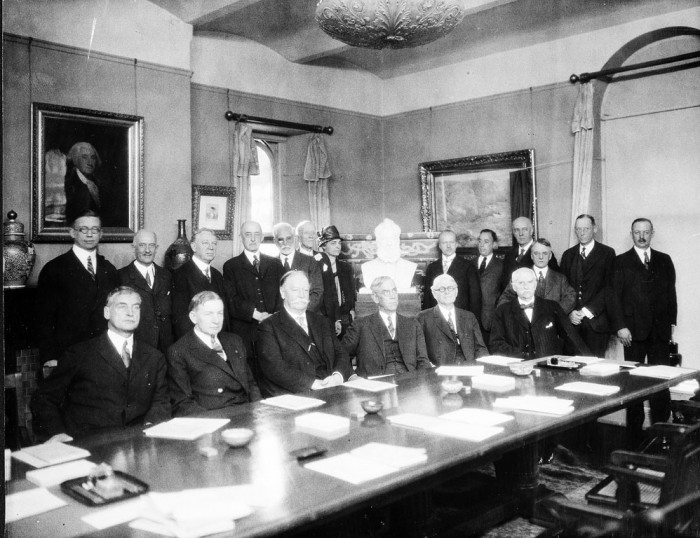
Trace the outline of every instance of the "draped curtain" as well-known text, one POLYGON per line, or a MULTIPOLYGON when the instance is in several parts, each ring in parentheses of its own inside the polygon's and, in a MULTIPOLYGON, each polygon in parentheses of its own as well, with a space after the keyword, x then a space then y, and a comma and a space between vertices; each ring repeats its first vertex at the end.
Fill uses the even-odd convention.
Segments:
POLYGON ((522 169, 510 173, 510 188, 511 210, 511 221, 522 216, 533 219, 532 192, 532 183, 530 169, 522 169))
MULTIPOLYGON (((590 83, 580 84, 572 122, 572 131, 574 139, 573 182, 572 205, 572 220, 580 214, 588 213, 591 187, 591 179, 593 155, 593 129, 594 125, 593 114, 593 85, 590 83)), ((577 239, 572 227, 570 238, 570 246, 577 244, 577 239)))
POLYGON ((250 176, 259 174, 257 150, 250 125, 238 121, 235 125, 230 145, 231 183, 235 190, 234 226, 233 233, 233 252, 237 254, 242 248, 238 231, 242 223, 249 219, 251 203, 250 194, 250 176))
POLYGON ((304 172, 304 180, 307 181, 308 189, 310 220, 320 229, 331 224, 329 203, 328 180, 331 176, 331 170, 326 147, 323 138, 318 134, 313 134, 310 138, 307 153, 307 157, 304 172))

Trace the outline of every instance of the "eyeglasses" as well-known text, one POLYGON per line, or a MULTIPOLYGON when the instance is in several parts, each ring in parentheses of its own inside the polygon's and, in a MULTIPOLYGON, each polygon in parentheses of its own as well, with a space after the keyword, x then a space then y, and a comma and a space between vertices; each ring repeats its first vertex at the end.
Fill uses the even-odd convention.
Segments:
POLYGON ((434 292, 435 291, 442 293, 451 292, 449 293, 456 291, 458 288, 455 286, 450 286, 446 287, 432 288, 434 292))
POLYGON ((94 234, 98 234, 102 232, 100 227, 80 227, 74 229, 84 235, 88 235, 90 233, 94 234))
POLYGON ((387 289, 379 290, 375 293, 384 297, 391 297, 395 295, 398 295, 398 292, 396 288, 392 288, 394 289, 390 289, 386 290, 387 289))

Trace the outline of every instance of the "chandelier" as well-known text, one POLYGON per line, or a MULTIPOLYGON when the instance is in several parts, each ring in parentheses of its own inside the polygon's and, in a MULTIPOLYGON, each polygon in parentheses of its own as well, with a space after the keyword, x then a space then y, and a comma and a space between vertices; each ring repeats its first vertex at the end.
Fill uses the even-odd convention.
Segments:
POLYGON ((319 0, 316 10, 316 20, 323 31, 333 38, 352 46, 380 49, 387 47, 395 49, 419 46, 432 42, 448 34, 462 21, 465 11, 464 0, 319 0))

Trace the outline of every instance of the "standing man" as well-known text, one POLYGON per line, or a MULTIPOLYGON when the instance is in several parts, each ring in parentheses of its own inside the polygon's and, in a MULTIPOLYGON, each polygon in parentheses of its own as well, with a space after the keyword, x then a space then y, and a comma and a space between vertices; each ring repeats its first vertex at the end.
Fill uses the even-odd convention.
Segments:
POLYGON ((356 356, 357 374, 362 377, 393 374, 400 374, 420 369, 430 368, 424 336, 420 323, 416 320, 397 313, 399 297, 396 285, 390 277, 381 276, 374 279, 370 286, 373 300, 378 306, 378 312, 355 321, 341 342, 351 357, 356 356))
POLYGON ((160 422, 170 419, 171 411, 166 381, 166 364, 162 352, 134 338, 134 332, 139 323, 141 298, 136 291, 126 286, 115 288, 109 295, 103 313, 108 329, 98 337, 72 346, 65 352, 51 376, 43 380, 32 399, 31 407, 39 440, 65 441, 105 431, 160 422))
POLYGON ((213 291, 224 299, 224 330, 228 330, 229 324, 229 317, 227 300, 230 296, 228 286, 220 272, 210 265, 216 256, 217 239, 214 230, 203 228, 194 233, 191 243, 193 254, 192 259, 173 272, 173 283, 172 304, 175 339, 179 339, 192 329, 193 324, 189 316, 189 303, 196 294, 202 291, 213 291))
POLYGON ((439 234, 438 243, 441 254, 441 258, 430 263, 426 268, 425 287, 423 305, 424 310, 434 306, 438 303, 432 293, 432 286, 437 275, 448 274, 454 278, 459 289, 458 295, 455 302, 455 306, 461 309, 470 311, 479 319, 481 315, 481 306, 482 298, 478 275, 473 263, 456 254, 457 244, 456 234, 450 230, 444 230, 439 234))
MULTIPOLYGON (((532 222, 529 218, 521 216, 512 221, 512 232, 516 242, 505 254, 504 262, 503 287, 506 287, 511 280, 511 276, 513 271, 519 267, 531 267, 531 248, 534 242, 533 235, 534 227, 532 222)), ((555 256, 553 254, 548 263, 549 267, 555 270, 560 270, 555 256)))
MULTIPOLYGON (((669 364, 671 332, 677 318, 677 301, 675 285, 676 276, 674 265, 669 255, 649 248, 655 231, 652 222, 646 218, 639 218, 632 221, 631 234, 634 245, 632 249, 616 257, 614 267, 612 302, 611 312, 613 328, 624 348, 625 360, 651 364, 669 364)), ((666 390, 650 397, 651 423, 667 421, 670 415, 670 392, 666 390)), ((627 407, 627 425, 630 442, 641 438, 644 415, 642 402, 627 407)))
POLYGON ((135 234, 132 246, 134 251, 135 258, 133 262, 119 270, 118 274, 122 285, 131 286, 141 297, 140 322, 135 333, 137 339, 165 353, 173 342, 172 325, 172 277, 170 272, 154 263, 155 255, 158 247, 156 234, 146 230, 140 230, 135 234))
POLYGON ((313 258, 318 252, 315 248, 315 244, 317 235, 314 224, 307 220, 298 223, 296 230, 296 235, 298 246, 297 250, 302 253, 313 258))
POLYGON ((426 341, 428 357, 433 364, 439 365, 462 364, 466 362, 473 363, 476 358, 488 355, 488 351, 483 341, 478 322, 475 316, 470 312, 455 307, 455 300, 458 294, 457 284, 451 276, 443 274, 438 276, 433 283, 432 291, 438 303, 435 307, 420 312, 417 317, 422 329, 426 341))
POLYGON ((102 256, 98 254, 98 247, 102 234, 100 218, 94 214, 85 214, 73 222, 69 232, 74 243, 71 250, 49 261, 41 270, 38 281, 37 300, 37 332, 41 361, 47 366, 53 366, 71 345, 94 338, 106 329, 107 323, 103 314, 104 305, 109 292, 120 284, 116 268, 102 256))
POLYGON ((503 261, 493 255, 494 250, 498 248, 498 239, 496 234, 492 229, 482 229, 479 235, 478 244, 479 255, 476 260, 476 264, 482 297, 482 303, 480 323, 482 335, 485 342, 488 345, 492 320, 496 307, 497 302, 503 290, 502 286, 504 266, 503 261))
POLYGON ((489 348, 492 353, 515 358, 530 359, 559 354, 586 355, 590 353, 587 347, 574 330, 567 316, 559 304, 553 301, 535 296, 537 281, 534 271, 529 268, 519 268, 512 274, 512 287, 518 297, 498 306, 493 320, 491 338, 489 348))
POLYGON ((569 319, 595 356, 603 358, 607 349, 611 330, 606 303, 606 289, 613 280, 615 256, 615 250, 593 239, 598 230, 593 217, 584 213, 577 217, 575 223, 575 232, 579 243, 565 251, 561 260, 561 269, 576 293, 576 302, 574 308, 569 314, 569 319))
POLYGON ((244 341, 248 358, 252 361, 254 354, 254 343, 257 337, 259 323, 281 308, 282 302, 279 290, 280 279, 284 273, 280 260, 258 252, 263 236, 260 224, 253 221, 246 221, 241 226, 240 235, 243 247, 241 254, 228 260, 224 265, 224 277, 232 289, 232 331, 240 336, 244 341))
POLYGON ((171 346, 167 353, 168 371, 168 381, 174 416, 185 416, 213 409, 219 409, 259 400, 260 393, 247 361, 245 346, 240 336, 230 333, 222 332, 224 317, 224 302, 215 292, 203 291, 194 296, 189 306, 189 316, 194 326, 193 329, 171 346))
MULTIPOLYGON (((316 260, 312 257, 294 249, 294 230, 290 224, 282 222, 273 226, 273 236, 280 251, 280 259, 285 273, 291 270, 303 271, 309 279, 310 285, 310 295, 309 310, 316 312, 320 310, 323 297, 323 281, 320 267, 316 260)), ((298 241, 303 245, 301 236, 298 241)), ((315 255, 320 257, 320 253, 315 255)))
POLYGON ((321 312, 334 324, 336 335, 341 339, 355 318, 356 286, 352 267, 349 263, 339 259, 341 251, 341 237, 335 225, 330 225, 323 229, 319 241, 319 247, 322 251, 319 255, 324 288, 324 296, 321 312))
POLYGON ((347 354, 334 334, 330 323, 321 315, 308 310, 310 285, 306 274, 300 271, 290 271, 284 275, 281 281, 280 293, 284 302, 281 310, 264 320, 260 325, 260 334, 257 343, 257 355, 259 366, 259 382, 263 396, 267 397, 290 393, 295 393, 325 388, 341 384, 354 374, 347 354))
MULTIPOLYGON (((576 299, 576 294, 564 275, 548 266, 552 256, 551 245, 549 241, 543 238, 539 238, 533 244, 530 249, 533 265, 531 266, 536 275, 537 283, 535 294, 538 297, 558 302, 567 315, 573 310, 576 299)), ((504 292, 498 302, 498 306, 515 298, 516 294, 511 284, 504 292)))

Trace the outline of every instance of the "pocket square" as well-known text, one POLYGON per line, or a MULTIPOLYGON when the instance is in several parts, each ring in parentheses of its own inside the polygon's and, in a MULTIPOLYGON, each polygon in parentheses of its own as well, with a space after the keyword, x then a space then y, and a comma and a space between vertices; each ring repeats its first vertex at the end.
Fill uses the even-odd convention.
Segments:
POLYGON ((553 327, 553 322, 551 322, 544 328, 547 329, 553 327))

